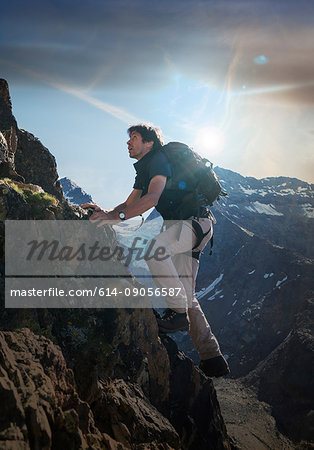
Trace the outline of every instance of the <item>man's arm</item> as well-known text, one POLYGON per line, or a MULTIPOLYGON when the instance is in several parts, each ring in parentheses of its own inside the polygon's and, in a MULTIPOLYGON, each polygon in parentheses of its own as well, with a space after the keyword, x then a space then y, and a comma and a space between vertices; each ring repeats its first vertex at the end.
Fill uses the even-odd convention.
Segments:
POLYGON ((126 201, 118 205, 114 208, 110 210, 106 211, 108 212, 113 213, 119 213, 122 209, 123 211, 127 208, 139 200, 141 197, 142 190, 134 189, 133 190, 129 196, 126 201))
POLYGON ((99 221, 98 227, 102 225, 108 220, 119 220, 119 211, 123 211, 127 219, 137 216, 157 205, 159 199, 166 184, 167 177, 162 175, 155 175, 150 182, 147 194, 140 198, 141 192, 140 190, 133 190, 131 194, 125 202, 126 208, 117 209, 123 204, 119 205, 113 210, 109 212, 105 212, 101 210, 97 210, 90 218, 91 221, 99 221))
POLYGON ((99 211, 107 213, 113 213, 122 211, 133 203, 140 199, 142 191, 137 189, 133 189, 133 190, 126 200, 126 201, 109 210, 103 210, 98 206, 94 204, 90 203, 86 203, 81 205, 82 208, 89 208, 93 209, 98 212, 99 211))
POLYGON ((122 210, 125 214, 127 219, 137 216, 143 213, 153 207, 156 206, 163 191, 166 185, 167 177, 162 175, 155 175, 151 180, 149 185, 147 194, 137 200, 122 210))

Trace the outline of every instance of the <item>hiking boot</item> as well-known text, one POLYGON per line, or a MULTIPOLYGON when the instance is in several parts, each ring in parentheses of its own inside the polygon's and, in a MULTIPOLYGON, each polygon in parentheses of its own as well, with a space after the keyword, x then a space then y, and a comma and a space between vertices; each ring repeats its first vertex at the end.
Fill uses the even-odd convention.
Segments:
POLYGON ((189 331, 189 322, 188 317, 186 312, 182 313, 178 313, 168 308, 165 312, 164 316, 160 319, 157 318, 157 322, 159 327, 159 331, 166 333, 174 333, 178 331, 189 331))
POLYGON ((230 370, 227 362, 223 356, 224 355, 221 355, 216 357, 200 361, 199 367, 207 377, 219 377, 230 374, 230 370))

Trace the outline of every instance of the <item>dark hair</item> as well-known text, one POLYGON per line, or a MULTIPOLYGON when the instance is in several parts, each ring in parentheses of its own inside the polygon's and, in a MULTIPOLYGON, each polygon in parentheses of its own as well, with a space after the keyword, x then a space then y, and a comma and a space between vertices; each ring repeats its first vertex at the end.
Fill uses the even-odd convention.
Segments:
POLYGON ((128 128, 127 132, 128 132, 129 136, 132 136, 131 135, 134 131, 139 133, 141 135, 143 142, 149 142, 153 141, 153 145, 152 150, 154 150, 159 148, 164 145, 163 144, 162 133, 160 129, 151 125, 143 123, 135 125, 134 125, 128 128))

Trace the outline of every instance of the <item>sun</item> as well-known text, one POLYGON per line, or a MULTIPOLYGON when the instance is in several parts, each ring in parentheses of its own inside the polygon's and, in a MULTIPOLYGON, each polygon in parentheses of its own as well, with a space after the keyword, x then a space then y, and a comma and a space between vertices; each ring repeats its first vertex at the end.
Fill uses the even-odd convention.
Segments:
POLYGON ((211 127, 205 127, 198 130, 195 137, 194 142, 194 147, 195 151, 200 153, 203 157, 209 157, 214 156, 221 152, 224 146, 225 140, 224 135, 221 129, 212 125, 211 127))

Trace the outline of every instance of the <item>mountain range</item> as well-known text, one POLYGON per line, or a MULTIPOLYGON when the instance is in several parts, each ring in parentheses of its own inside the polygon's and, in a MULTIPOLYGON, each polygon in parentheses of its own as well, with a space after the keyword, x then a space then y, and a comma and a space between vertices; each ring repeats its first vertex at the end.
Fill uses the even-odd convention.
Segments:
MULTIPOLYGON (((228 194, 221 202, 217 202, 213 209, 217 222, 214 228, 214 246, 212 255, 205 249, 201 258, 197 287, 197 296, 228 360, 234 377, 239 377, 248 385, 257 388, 259 399, 266 401, 271 405, 280 430, 294 439, 313 439, 313 429, 312 411, 314 403, 313 314, 313 252, 314 220, 313 185, 293 178, 284 177, 257 179, 240 175, 229 170, 215 168, 221 183, 228 194)), ((184 334, 179 337, 179 346, 196 361, 196 356, 188 337, 184 334)))

